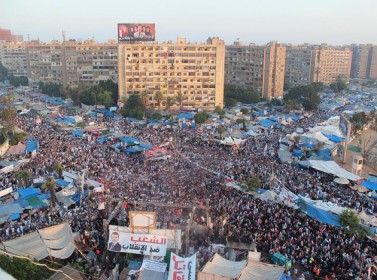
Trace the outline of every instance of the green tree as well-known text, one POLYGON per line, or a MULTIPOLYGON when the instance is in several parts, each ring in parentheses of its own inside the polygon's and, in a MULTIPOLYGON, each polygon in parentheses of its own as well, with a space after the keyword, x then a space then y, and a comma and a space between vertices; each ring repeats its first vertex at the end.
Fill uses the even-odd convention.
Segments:
POLYGON ((29 180, 31 176, 31 172, 21 170, 16 172, 16 178, 19 184, 20 184, 24 187, 27 187, 29 184, 29 180))
POLYGON ((4 129, 4 130, 7 136, 9 134, 13 135, 14 133, 14 129, 16 125, 16 120, 17 112, 14 104, 15 98, 14 94, 12 92, 11 94, 0 96, 0 103, 2 106, 2 108, 0 108, 0 120, 2 121, 4 129))
POLYGON ((170 96, 169 95, 166 99, 166 105, 165 110, 169 111, 172 106, 173 106, 175 102, 175 98, 170 96))
POLYGON ((33 280, 48 279, 53 273, 47 269, 43 267, 37 266, 33 264, 28 260, 22 259, 15 257, 10 258, 9 256, 4 255, 0 255, 0 267, 15 278, 19 280, 33 280))
POLYGON ((223 133, 224 135, 225 130, 222 126, 218 126, 217 131, 220 137, 221 140, 223 137, 223 133))
POLYGON ((347 88, 347 84, 346 83, 340 75, 339 77, 337 77, 336 81, 330 84, 330 87, 333 91, 337 93, 342 91, 347 88))
POLYGON ((319 92, 320 87, 316 84, 313 86, 311 83, 310 85, 302 86, 298 86, 290 89, 283 99, 284 100, 284 104, 290 104, 290 106, 294 105, 294 103, 296 103, 303 106, 305 110, 313 110, 317 109, 320 103, 320 99, 319 92))
POLYGON ((162 119, 162 114, 158 112, 153 112, 151 115, 151 119, 160 120, 162 119))
POLYGON ((21 86, 28 86, 29 82, 28 83, 28 78, 24 76, 9 76, 9 78, 10 84, 11 84, 16 87, 21 86))
POLYGON ((8 69, 6 67, 5 68, 1 62, 0 63, 0 81, 4 81, 8 79, 8 69))
POLYGON ((160 108, 161 102, 163 99, 163 95, 161 91, 157 91, 154 95, 154 98, 157 104, 157 107, 160 108))
POLYGON ((39 82, 39 89, 45 94, 54 97, 61 97, 61 94, 63 86, 62 84, 54 83, 47 83, 39 82))
POLYGON ((106 91, 107 90, 103 91, 99 91, 97 95, 97 105, 103 105, 107 108, 109 108, 115 103, 113 99, 113 95, 110 91, 106 91))
POLYGON ((248 104, 252 103, 256 103, 260 101, 260 94, 254 89, 249 87, 245 87, 233 85, 226 84, 224 87, 224 99, 234 99, 238 102, 240 102, 248 104))
POLYGON ((196 123, 199 124, 201 124, 207 121, 210 116, 207 111, 201 111, 196 114, 194 118, 196 123))
POLYGON ((115 103, 119 98, 118 84, 113 81, 114 80, 109 79, 105 81, 100 81, 98 85, 101 89, 102 87, 103 91, 106 91, 111 92, 112 96, 112 99, 114 103, 110 105, 115 105, 115 103))
POLYGON ((62 163, 55 163, 53 167, 53 170, 57 172, 59 176, 59 178, 62 178, 62 174, 64 169, 62 165, 60 164, 62 163))
POLYGON ((233 98, 225 98, 224 101, 226 107, 232 108, 236 106, 237 102, 237 100, 233 98))
POLYGON ((246 190, 249 192, 254 192, 261 187, 261 179, 257 177, 252 177, 248 179, 246 183, 246 190))
POLYGON ((48 177, 45 183, 42 184, 41 188, 44 190, 48 190, 50 194, 51 197, 50 198, 52 208, 55 208, 56 204, 55 187, 56 186, 55 179, 52 177, 48 177))
POLYGON ((178 92, 178 93, 175 98, 177 102, 179 105, 180 110, 182 109, 182 105, 184 100, 186 99, 182 92, 178 92))
POLYGON ((370 235, 369 231, 364 227, 360 224, 360 220, 356 213, 352 210, 346 209, 339 216, 339 221, 344 228, 349 232, 357 235, 361 238, 363 238, 369 235, 370 235))
POLYGON ((247 108, 241 108, 240 111, 244 114, 242 115, 247 115, 249 113, 249 109, 247 108))

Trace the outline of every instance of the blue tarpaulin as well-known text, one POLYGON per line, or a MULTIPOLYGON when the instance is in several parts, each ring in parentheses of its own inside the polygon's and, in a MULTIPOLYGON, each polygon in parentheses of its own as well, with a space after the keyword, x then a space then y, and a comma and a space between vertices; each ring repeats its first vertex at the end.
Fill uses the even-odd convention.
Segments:
POLYGON ((120 139, 119 140, 126 143, 135 144, 139 144, 140 142, 140 140, 135 138, 123 136, 118 138, 120 139))
POLYGON ((182 113, 178 115, 178 119, 194 119, 195 115, 186 113, 182 113))
POLYGON ((83 131, 79 130, 73 130, 72 132, 74 136, 78 137, 82 137, 83 135, 83 131))
POLYGON ((369 181, 365 181, 361 183, 361 185, 371 190, 377 190, 377 183, 376 183, 369 181))
POLYGON ((277 123, 268 119, 263 119, 265 120, 261 120, 259 123, 260 125, 266 128, 270 127, 277 124, 277 123))
POLYGON ((328 138, 332 141, 336 143, 340 143, 340 142, 344 141, 344 138, 336 136, 336 135, 327 134, 322 132, 323 135, 328 138))
POLYGON ((301 209, 304 212, 310 217, 319 221, 323 223, 334 225, 340 227, 341 225, 338 219, 338 215, 331 213, 321 209, 317 208, 311 204, 305 201, 306 202, 301 203, 297 203, 297 204, 301 209))
POLYGON ((12 221, 20 218, 20 214, 19 213, 15 213, 10 215, 10 220, 12 220, 12 221))
POLYGON ((294 156, 297 157, 301 156, 302 155, 302 151, 300 150, 294 150, 293 153, 294 156))
POLYGON ((39 194, 39 190, 33 187, 27 187, 29 188, 22 189, 17 191, 19 194, 21 198, 27 199, 37 196, 39 194))
POLYGON ((28 153, 32 153, 33 151, 37 151, 38 149, 38 141, 36 140, 28 140, 26 143, 26 152, 28 153))
POLYGON ((113 118, 115 121, 119 120, 123 117, 120 115, 119 115, 115 114, 113 118))
POLYGON ((63 187, 63 188, 68 186, 70 183, 66 181, 65 181, 62 179, 58 179, 55 181, 58 186, 63 187))
POLYGON ((305 142, 304 145, 306 148, 311 149, 311 150, 315 148, 315 145, 311 142, 305 142))

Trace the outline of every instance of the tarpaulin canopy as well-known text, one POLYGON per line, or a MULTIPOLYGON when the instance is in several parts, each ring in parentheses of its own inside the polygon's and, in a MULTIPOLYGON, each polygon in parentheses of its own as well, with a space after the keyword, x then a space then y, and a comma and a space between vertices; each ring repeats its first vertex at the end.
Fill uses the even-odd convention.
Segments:
POLYGON ((223 278, 226 279, 232 279, 236 278, 240 275, 246 264, 246 260, 240 261, 238 262, 234 261, 230 261, 224 258, 220 255, 219 254, 215 254, 215 256, 206 264, 198 275, 198 279, 206 279, 205 275, 207 274, 225 277, 230 277, 228 278, 223 278))
POLYGON ((322 133, 323 135, 332 141, 336 143, 340 143, 340 142, 344 141, 344 138, 337 136, 338 135, 327 134, 323 132, 322 133))
POLYGON ((36 140, 28 140, 26 143, 26 152, 28 153, 32 153, 33 151, 37 151, 38 149, 38 141, 36 140))
POLYGON ((265 120, 260 120, 259 124, 264 127, 267 128, 277 124, 277 122, 272 121, 268 119, 263 119, 265 120))
POLYGON ((37 196, 39 194, 39 190, 33 187, 27 187, 29 188, 21 189, 17 191, 21 198, 27 199, 37 196))
MULTIPOLYGON (((304 202, 299 202, 298 205, 301 209, 304 212, 310 217, 319 221, 323 223, 334 225, 339 227, 342 225, 341 224, 338 219, 338 215, 333 214, 322 209, 316 207, 310 203, 306 201, 304 202)), ((303 201, 302 198, 301 201, 303 201)))
POLYGON ((345 178, 352 181, 356 181, 362 178, 342 168, 334 161, 313 160, 308 160, 306 161, 300 161, 299 164, 303 166, 310 167, 323 172, 335 175, 336 176, 345 178))
POLYGON ((194 114, 182 113, 178 115, 178 119, 194 119, 195 115, 194 114))
POLYGON ((55 181, 58 186, 62 187, 66 187, 71 183, 66 181, 65 181, 62 179, 58 179, 55 181))
POLYGON ((83 135, 83 131, 79 130, 75 129, 77 130, 73 130, 72 133, 74 136, 78 137, 82 137, 83 135))
POLYGON ((8 204, 2 205, 0 208, 0 217, 4 217, 12 214, 21 213, 23 212, 23 208, 18 204, 16 203, 10 203, 8 204))
POLYGON ((283 274, 284 270, 284 267, 265 263, 262 262, 250 261, 250 259, 247 265, 242 271, 241 276, 237 279, 240 280, 279 280, 283 274))
POLYGON ((376 183, 369 181, 365 181, 361 183, 361 185, 369 189, 370 190, 377 190, 377 183, 376 183))

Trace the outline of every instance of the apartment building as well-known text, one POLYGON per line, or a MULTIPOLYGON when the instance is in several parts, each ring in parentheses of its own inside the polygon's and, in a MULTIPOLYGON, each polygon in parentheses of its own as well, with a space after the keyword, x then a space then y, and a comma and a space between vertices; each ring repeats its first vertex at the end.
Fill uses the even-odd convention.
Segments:
POLYGON ((377 46, 372 46, 370 50, 369 58, 368 73, 368 79, 377 79, 377 46))
POLYGON ((369 75, 368 71, 369 65, 369 61, 371 49, 372 45, 353 45, 352 47, 351 45, 352 51, 352 57, 351 74, 351 78, 363 79, 367 79, 369 75))
POLYGON ((4 29, 0 28, 0 42, 11 42, 18 43, 23 41, 23 36, 21 35, 16 35, 12 34, 11 30, 8 29, 4 29))
POLYGON ((10 43, 0 43, 0 61, 4 67, 8 69, 10 75, 17 76, 28 76, 27 66, 26 49, 24 44, 18 43, 8 42, 10 43))
POLYGON ((155 43, 151 44, 139 42, 119 44, 118 53, 119 91, 120 98, 124 97, 128 97, 133 94, 138 94, 146 97, 148 104, 157 108, 165 108, 167 97, 176 98, 180 93, 183 97, 183 101, 180 105, 177 101, 171 108, 177 108, 181 107, 190 108, 199 108, 212 110, 217 106, 223 107, 225 46, 223 40, 214 38, 209 40, 206 44, 193 44, 187 43, 185 38, 178 38, 176 43, 155 43), (162 102, 154 99, 156 92, 161 92, 163 96, 162 102))
POLYGON ((118 63, 117 59, 118 53, 118 46, 116 40, 110 40, 105 44, 99 44, 92 40, 85 41, 83 43, 72 40, 70 41, 65 41, 62 45, 62 80, 64 85, 74 86, 81 82, 85 83, 87 85, 92 86, 97 84, 101 81, 105 81, 110 79, 117 83, 118 77, 118 63))
POLYGON ((329 85, 340 77, 346 82, 348 83, 350 78, 351 71, 352 55, 352 51, 347 48, 338 48, 332 47, 325 45, 316 46, 312 53, 312 58, 310 78, 310 82, 321 82, 325 84, 325 85, 329 85))
POLYGON ((286 48, 285 76, 285 82, 290 88, 293 87, 306 85, 310 83, 310 79, 312 59, 312 52, 314 48, 312 45, 304 44, 306 45, 287 45, 286 48))
POLYGON ((260 93, 263 98, 270 99, 283 96, 284 81, 285 63, 286 49, 284 45, 279 44, 272 42, 264 46, 257 46, 253 44, 245 46, 239 41, 231 45, 226 47, 225 66, 225 84, 229 84, 252 87, 260 92, 260 93))

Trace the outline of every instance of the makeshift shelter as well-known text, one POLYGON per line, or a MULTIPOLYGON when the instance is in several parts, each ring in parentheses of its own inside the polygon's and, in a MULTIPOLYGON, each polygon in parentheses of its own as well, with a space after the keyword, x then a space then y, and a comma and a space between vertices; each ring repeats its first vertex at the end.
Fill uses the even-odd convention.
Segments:
POLYGON ((0 245, 0 250, 5 250, 16 255, 23 256, 29 256, 39 261, 49 256, 61 259, 66 259, 71 256, 75 249, 74 241, 69 223, 64 223, 59 225, 48 227, 12 240, 4 242, 0 245))
POLYGON ((64 188, 70 185, 70 182, 68 182, 62 179, 58 179, 55 181, 56 185, 59 185, 57 186, 62 187, 64 188))
POLYGON ((37 140, 29 139, 31 140, 27 140, 26 145, 26 151, 27 153, 31 153, 38 150, 38 142, 37 140))
POLYGON ((73 279, 77 280, 81 280, 86 279, 82 277, 80 272, 72 267, 69 264, 59 269, 60 270, 63 272, 57 272, 48 279, 51 280, 66 280, 70 279, 65 275, 67 275, 73 279))
POLYGON ((262 262, 252 261, 249 260, 247 265, 242 271, 241 276, 237 279, 240 280, 279 280, 282 276, 284 272, 284 267, 265 263, 262 262))
POLYGON ((362 178, 342 168, 334 161, 313 160, 308 160, 306 161, 300 161, 299 163, 301 166, 310 167, 320 171, 340 177, 342 177, 352 181, 356 181, 362 178))
POLYGON ((27 199, 32 198, 38 195, 40 190, 35 188, 31 186, 30 187, 23 189, 18 190, 17 192, 20 196, 22 198, 27 199))
POLYGON ((234 261, 230 261, 224 258, 220 254, 215 254, 213 258, 207 263, 197 275, 197 280, 205 280, 209 279, 214 280, 230 280, 237 279, 240 275, 246 264, 246 260, 240 261, 238 262, 234 261))
POLYGON ((11 155, 22 154, 24 153, 26 149, 26 145, 25 145, 20 142, 16 145, 12 146, 10 146, 7 152, 7 155, 11 155))
POLYGON ((77 130, 73 130, 72 133, 74 136, 78 137, 82 137, 83 135, 83 131, 76 129, 77 130))
POLYGON ((319 221, 322 223, 324 223, 340 227, 342 225, 341 224, 338 219, 338 215, 333 214, 315 206, 307 201, 305 201, 301 198, 299 202, 297 203, 300 208, 304 212, 310 217, 319 221))
POLYGON ((369 181, 365 181, 360 184, 370 190, 377 190, 377 183, 369 181))

